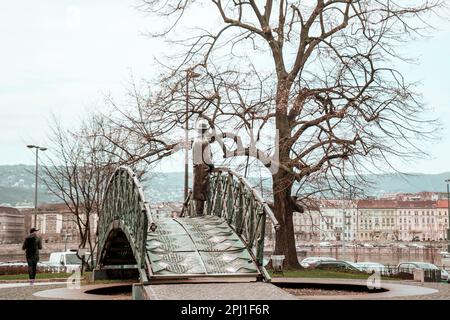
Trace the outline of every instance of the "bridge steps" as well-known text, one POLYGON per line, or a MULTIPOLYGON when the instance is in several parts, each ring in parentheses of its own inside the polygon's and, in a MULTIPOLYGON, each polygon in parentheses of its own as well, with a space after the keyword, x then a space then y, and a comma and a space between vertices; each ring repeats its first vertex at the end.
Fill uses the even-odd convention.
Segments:
POLYGON ((167 218, 156 220, 157 228, 154 232, 148 232, 146 247, 151 279, 175 277, 179 278, 204 277, 257 277, 260 273, 255 261, 242 241, 224 219, 214 216, 204 216, 191 218, 167 218))

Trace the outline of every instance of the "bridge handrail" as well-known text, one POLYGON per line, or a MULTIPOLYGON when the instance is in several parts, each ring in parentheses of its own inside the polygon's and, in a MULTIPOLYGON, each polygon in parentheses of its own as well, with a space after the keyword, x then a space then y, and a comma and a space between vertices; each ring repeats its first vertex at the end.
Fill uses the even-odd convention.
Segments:
MULTIPOLYGON (((211 181, 211 191, 206 202, 205 214, 217 216, 224 218, 246 245, 253 258, 266 279, 270 278, 263 266, 266 217, 268 217, 272 223, 275 230, 279 230, 279 224, 271 208, 258 192, 252 187, 247 179, 238 173, 227 167, 218 167, 213 170, 211 181)), ((193 198, 191 191, 184 203, 181 216, 196 216, 196 203, 193 198)))
POLYGON ((253 195, 257 200, 259 202, 263 205, 265 213, 268 216, 272 223, 275 230, 279 230, 280 226, 273 212, 273 211, 265 200, 263 199, 261 194, 252 187, 247 178, 246 178, 240 174, 230 168, 226 167, 217 167, 212 171, 217 172, 226 172, 240 180, 252 193, 253 195))
MULTIPOLYGON (((152 217, 150 207, 143 190, 143 187, 140 181, 137 177, 137 175, 130 167, 121 165, 113 173, 109 179, 105 190, 108 190, 110 184, 111 184, 113 179, 114 179, 118 172, 122 171, 126 171, 130 177, 132 177, 134 184, 137 186, 139 195, 142 200, 146 210, 146 214, 149 224, 154 225, 155 225, 155 222, 152 217)), ((105 200, 104 198, 103 201, 105 200)))

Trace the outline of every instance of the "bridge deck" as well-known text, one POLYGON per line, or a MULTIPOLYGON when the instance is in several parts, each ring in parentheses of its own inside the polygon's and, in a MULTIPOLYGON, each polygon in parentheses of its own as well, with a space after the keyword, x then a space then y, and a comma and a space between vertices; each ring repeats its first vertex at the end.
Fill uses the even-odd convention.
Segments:
POLYGON ((161 277, 201 277, 217 275, 224 276, 259 276, 259 271, 254 260, 244 244, 223 218, 212 216, 190 218, 165 218, 157 221, 158 227, 155 232, 149 232, 147 236, 147 255, 150 261, 151 272, 154 278, 161 277))

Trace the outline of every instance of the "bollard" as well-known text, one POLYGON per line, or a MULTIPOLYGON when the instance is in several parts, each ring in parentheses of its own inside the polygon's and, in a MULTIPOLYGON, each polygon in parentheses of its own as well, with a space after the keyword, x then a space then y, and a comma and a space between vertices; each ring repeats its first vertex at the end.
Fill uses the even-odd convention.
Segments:
POLYGON ((285 256, 283 255, 272 255, 271 258, 272 262, 272 266, 274 270, 274 272, 281 272, 283 275, 283 262, 285 258, 285 256))
POLYGON ((413 277, 414 281, 425 282, 425 274, 424 270, 420 268, 417 268, 413 270, 413 277))

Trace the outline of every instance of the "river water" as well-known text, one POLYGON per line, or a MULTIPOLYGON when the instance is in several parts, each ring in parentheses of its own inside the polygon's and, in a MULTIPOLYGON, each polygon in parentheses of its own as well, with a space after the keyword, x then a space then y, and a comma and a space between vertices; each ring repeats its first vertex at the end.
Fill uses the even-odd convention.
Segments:
MULTIPOLYGON (((377 262, 386 265, 395 266, 402 262, 411 262, 415 261, 420 262, 428 262, 439 266, 446 265, 450 266, 450 259, 443 259, 439 252, 444 250, 437 248, 356 248, 345 248, 345 250, 341 247, 331 247, 329 248, 304 248, 298 250, 298 258, 300 262, 307 257, 315 256, 332 257, 338 260, 344 260, 352 262, 377 262)), ((270 258, 270 254, 266 253, 267 258, 270 258)))

